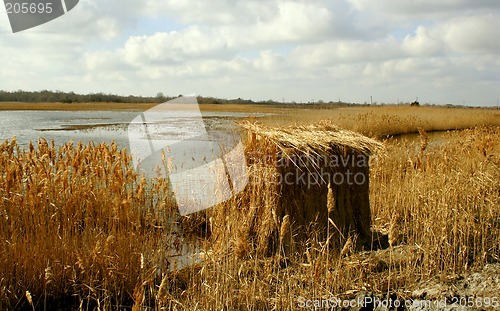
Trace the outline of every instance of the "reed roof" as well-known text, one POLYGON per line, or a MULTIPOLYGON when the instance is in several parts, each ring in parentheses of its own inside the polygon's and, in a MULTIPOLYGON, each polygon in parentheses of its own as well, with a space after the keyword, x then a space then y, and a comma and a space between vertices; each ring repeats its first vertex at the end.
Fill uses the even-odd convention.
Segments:
POLYGON ((324 155, 341 154, 346 151, 354 151, 361 154, 370 155, 376 152, 384 149, 382 143, 353 131, 341 129, 328 121, 319 122, 318 124, 305 126, 269 127, 255 122, 245 121, 239 124, 252 133, 264 138, 275 145, 282 151, 286 153, 298 153, 315 155, 324 155))

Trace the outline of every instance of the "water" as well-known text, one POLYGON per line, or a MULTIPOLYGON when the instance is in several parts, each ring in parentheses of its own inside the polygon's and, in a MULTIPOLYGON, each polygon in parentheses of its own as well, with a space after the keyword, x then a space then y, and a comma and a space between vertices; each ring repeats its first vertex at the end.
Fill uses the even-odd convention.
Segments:
MULTIPOLYGON (((11 139, 14 135, 20 147, 27 147, 31 141, 35 144, 39 138, 44 138, 49 141, 53 140, 57 146, 71 141, 75 143, 79 142, 110 143, 114 140, 120 148, 129 148, 129 139, 127 131, 129 124, 140 112, 134 111, 0 111, 0 141, 11 139)), ((247 113, 223 112, 202 112, 203 119, 207 127, 230 128, 234 125, 234 120, 247 117, 247 113)), ((175 135, 179 133, 179 128, 174 123, 170 126, 166 125, 164 130, 171 132, 166 134, 175 135)))
POLYGON ((134 112, 125 112, 103 111, 94 112, 82 111, 0 111, 0 140, 10 139, 15 136, 18 143, 21 147, 26 147, 31 142, 36 143, 39 138, 44 138, 49 141, 53 139, 58 146, 71 141, 76 142, 81 141, 85 143, 92 141, 96 143, 116 141, 121 146, 125 146, 129 143, 126 134, 126 128, 128 123, 138 113, 134 112))
MULTIPOLYGON (((427 144, 426 149, 431 150, 442 146, 449 142, 453 139, 459 139, 453 137, 452 133, 455 131, 431 131, 427 133, 427 144)), ((407 141, 415 143, 415 152, 419 152, 421 144, 421 138, 419 133, 408 133, 404 134, 398 135, 388 138, 387 141, 390 143, 407 141)))

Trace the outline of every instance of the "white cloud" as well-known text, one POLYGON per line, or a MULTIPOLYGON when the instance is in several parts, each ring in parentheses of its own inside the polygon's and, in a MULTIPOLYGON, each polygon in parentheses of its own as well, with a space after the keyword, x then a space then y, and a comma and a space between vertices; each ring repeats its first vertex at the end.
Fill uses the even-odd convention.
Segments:
POLYGON ((418 26, 416 30, 414 35, 407 35, 404 39, 402 43, 402 47, 408 54, 418 56, 433 56, 444 55, 446 51, 442 36, 441 34, 437 34, 435 31, 431 30, 424 26, 418 26))
POLYGON ((229 47, 230 41, 228 41, 223 32, 211 31, 204 31, 197 26, 192 26, 181 32, 174 31, 167 33, 159 33, 149 36, 138 36, 130 37, 125 44, 124 49, 124 56, 127 61, 141 65, 147 63, 167 63, 184 61, 190 58, 211 57, 221 56, 222 52, 229 47))
POLYGON ((282 1, 279 5, 279 10, 275 18, 268 22, 259 21, 256 27, 254 36, 257 36, 265 41, 307 41, 312 40, 323 35, 328 32, 332 15, 325 7, 315 5, 314 1, 310 2, 297 2, 293 1, 287 2, 282 1))
POLYGON ((424 26, 418 26, 414 34, 408 34, 403 41, 403 49, 411 55, 420 56, 442 56, 452 53, 473 53, 487 54, 489 53, 498 54, 500 50, 500 43, 496 38, 500 37, 500 14, 484 13, 457 17, 453 17, 443 22, 428 27, 424 26))
MULTIPOLYGON (((451 0, 435 1, 345 0, 339 1, 317 0, 213 0, 149 0, 141 2, 134 0, 81 0, 77 7, 66 15, 50 23, 22 33, 0 35, 0 58, 7 61, 0 73, 0 89, 59 89, 71 91, 153 95, 160 91, 172 95, 195 92, 206 96, 235 97, 305 101, 315 99, 364 101, 372 94, 387 95, 387 101, 412 97, 418 93, 442 102, 451 102, 458 94, 496 103, 500 65, 500 24, 500 1, 451 0), (176 29, 167 29, 174 24, 176 29)), ((0 16, 0 31, 7 31, 8 24, 6 16, 0 16)))
POLYGON ((267 51, 262 51, 259 58, 254 61, 254 65, 257 69, 270 72, 277 71, 277 67, 282 61, 280 55, 270 50, 265 50, 267 51))
POLYGON ((395 37, 389 36, 383 39, 371 41, 349 40, 337 39, 322 43, 299 46, 292 55, 296 63, 304 67, 326 66, 330 65, 352 63, 380 61, 404 56, 395 37))
POLYGON ((445 40, 455 51, 466 53, 475 52, 499 54, 500 48, 500 41, 497 39, 500 38, 500 14, 492 14, 491 13, 479 15, 467 16, 452 19, 446 26, 445 40))
POLYGON ((481 10, 496 10, 500 8, 500 3, 496 0, 440 0, 442 1, 428 0, 396 1, 391 0, 349 0, 357 10, 372 10, 387 15, 396 14, 405 16, 406 18, 419 17, 422 15, 438 15, 450 16, 450 14, 454 14, 462 12, 467 12, 481 10))

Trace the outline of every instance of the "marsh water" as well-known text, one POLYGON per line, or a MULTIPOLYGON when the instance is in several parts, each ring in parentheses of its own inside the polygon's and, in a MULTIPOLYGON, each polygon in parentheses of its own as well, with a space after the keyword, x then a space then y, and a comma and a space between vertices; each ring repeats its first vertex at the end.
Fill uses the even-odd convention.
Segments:
MULTIPOLYGON (((19 146, 24 147, 28 146, 30 142, 36 143, 39 138, 44 138, 48 141, 54 140, 56 145, 61 145, 70 142, 76 143, 80 142, 109 143, 115 141, 120 148, 129 148, 129 139, 127 130, 130 123, 141 112, 133 111, 39 111, 27 110, 25 111, 0 111, 0 141, 10 139, 15 136, 19 146)), ((203 120, 207 127, 215 127, 228 128, 234 125, 234 120, 247 117, 249 114, 230 112, 202 112, 203 120)), ((179 134, 184 129, 170 127, 171 135, 179 134)))
MULTIPOLYGON (((127 129, 130 123, 141 112, 135 111, 44 111, 23 110, 19 111, 0 111, 0 142, 15 136, 18 144, 22 147, 28 146, 30 142, 36 143, 39 138, 44 138, 49 141, 53 140, 57 146, 71 141, 75 143, 81 142, 108 143, 115 141, 120 148, 129 148, 129 139, 127 129)), ((202 112, 203 120, 207 127, 229 128, 234 126, 234 121, 248 117, 248 113, 226 112, 202 112)), ((443 137, 447 132, 428 132, 430 142, 434 144, 447 140, 443 137)), ((392 136, 391 140, 400 140, 404 139, 419 140, 419 135, 414 133, 392 136)), ((170 129, 173 136, 184 129, 173 127, 165 127, 170 129)), ((268 114, 257 114, 253 113, 252 116, 258 117, 268 114)))

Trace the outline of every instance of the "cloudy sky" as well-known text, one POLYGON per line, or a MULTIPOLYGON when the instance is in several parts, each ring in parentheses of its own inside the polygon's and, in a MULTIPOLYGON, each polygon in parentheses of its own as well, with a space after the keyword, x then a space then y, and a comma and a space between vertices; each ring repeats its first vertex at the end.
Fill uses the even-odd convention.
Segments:
POLYGON ((0 90, 57 90, 90 93, 102 92, 124 95, 156 95, 159 91, 167 95, 190 94, 229 98, 307 102, 313 100, 363 102, 375 101, 388 103, 413 101, 417 96, 421 103, 481 105, 496 106, 500 93, 500 0, 490 0, 209 0, 82 0, 74 9, 56 20, 32 29, 12 34, 5 9, 0 10, 0 90))

